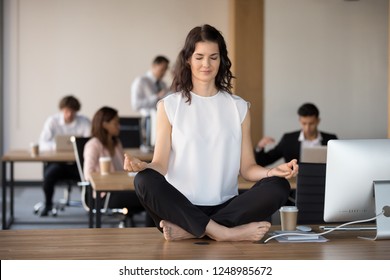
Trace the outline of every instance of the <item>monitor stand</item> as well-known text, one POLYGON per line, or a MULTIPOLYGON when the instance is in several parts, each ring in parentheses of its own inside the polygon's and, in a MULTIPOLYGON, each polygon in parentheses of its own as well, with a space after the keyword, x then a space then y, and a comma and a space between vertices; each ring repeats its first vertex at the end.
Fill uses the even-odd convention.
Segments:
POLYGON ((373 181, 374 192, 375 198, 375 211, 377 215, 383 212, 383 214, 378 216, 376 220, 376 238, 367 238, 361 237, 361 238, 373 240, 390 239, 390 180, 385 180, 379 181, 373 181))

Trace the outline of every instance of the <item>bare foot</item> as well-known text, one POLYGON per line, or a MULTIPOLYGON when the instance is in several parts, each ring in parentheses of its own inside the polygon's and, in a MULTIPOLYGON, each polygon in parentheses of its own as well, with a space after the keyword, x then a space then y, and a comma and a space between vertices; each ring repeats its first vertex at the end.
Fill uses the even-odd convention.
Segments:
POLYGON ((161 220, 160 222, 160 226, 163 230, 163 234, 165 239, 169 241, 182 240, 187 239, 196 238, 195 236, 178 226, 177 225, 165 220, 161 220))
POLYGON ((220 225, 211 220, 206 228, 206 234, 211 238, 217 241, 258 241, 263 238, 265 234, 269 231, 271 224, 267 222, 254 222, 238 226, 232 228, 228 228, 220 225))

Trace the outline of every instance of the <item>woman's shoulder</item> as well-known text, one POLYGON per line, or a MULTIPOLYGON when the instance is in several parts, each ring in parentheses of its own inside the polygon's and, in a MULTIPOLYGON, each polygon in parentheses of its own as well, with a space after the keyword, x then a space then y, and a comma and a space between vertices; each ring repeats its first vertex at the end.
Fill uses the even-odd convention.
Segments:
POLYGON ((237 106, 241 108, 249 108, 250 106, 250 102, 247 101, 241 97, 235 94, 230 94, 226 92, 224 92, 224 95, 227 96, 232 99, 232 100, 236 105, 237 106))
POLYGON ((171 93, 166 96, 162 99, 159 101, 170 102, 177 102, 181 99, 182 95, 180 92, 174 92, 176 93, 171 93))
POLYGON ((91 137, 93 138, 89 139, 85 145, 85 147, 97 148, 98 147, 103 147, 103 145, 100 140, 96 137, 91 137))
POLYGON ((233 94, 230 94, 226 92, 224 92, 224 95, 231 99, 233 102, 239 114, 241 123, 243 121, 250 107, 250 103, 245 100, 241 97, 237 95, 233 94))
POLYGON ((176 93, 171 93, 159 101, 158 103, 163 102, 164 105, 166 109, 169 108, 175 108, 177 105, 182 99, 182 94, 178 92, 174 92, 176 93))
POLYGON ((243 99, 243 98, 238 95, 233 93, 234 94, 230 94, 226 92, 224 92, 225 94, 229 96, 236 102, 247 102, 247 101, 243 99))

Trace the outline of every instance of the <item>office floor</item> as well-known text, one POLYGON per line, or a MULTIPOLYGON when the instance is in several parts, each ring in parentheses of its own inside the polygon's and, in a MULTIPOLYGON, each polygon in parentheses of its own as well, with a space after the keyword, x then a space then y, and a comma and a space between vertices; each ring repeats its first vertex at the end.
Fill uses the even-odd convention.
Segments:
MULTIPOLYGON (((34 213, 34 205, 39 202, 43 201, 43 192, 40 186, 15 186, 15 200, 14 204, 15 216, 14 222, 10 229, 46 229, 81 228, 88 228, 88 213, 81 207, 66 207, 64 211, 59 211, 56 217, 51 216, 45 217, 40 217, 34 213)), ((120 217, 108 216, 102 216, 102 227, 107 228, 114 228, 119 227, 120 221, 120 217)), ((133 216, 136 227, 144 227, 145 216, 144 213, 133 216)), ((56 187, 54 201, 57 201, 63 197, 63 187, 56 187)), ((73 189, 71 196, 71 200, 80 200, 80 191, 77 189, 73 189)), ((280 224, 279 212, 276 212, 272 218, 272 224, 276 225, 280 224)), ((0 198, 0 203, 2 204, 1 196, 0 198)), ((9 203, 6 204, 9 208, 9 203)))
MULTIPOLYGON (((51 216, 45 217, 40 217, 34 213, 34 205, 43 200, 43 192, 40 186, 30 186, 26 187, 17 186, 15 189, 15 203, 14 201, 15 219, 10 229, 38 229, 83 228, 88 228, 88 213, 81 207, 66 207, 64 211, 59 211, 56 217, 51 216)), ((102 227, 114 228, 119 226, 121 218, 112 216, 104 216, 102 219, 102 227)), ((134 219, 136 226, 144 226, 144 215, 140 214, 135 216, 134 219)), ((54 201, 57 201, 63 197, 63 187, 57 187, 55 193, 54 201)), ((80 200, 80 192, 78 189, 74 189, 71 195, 71 199, 76 200, 80 200)))

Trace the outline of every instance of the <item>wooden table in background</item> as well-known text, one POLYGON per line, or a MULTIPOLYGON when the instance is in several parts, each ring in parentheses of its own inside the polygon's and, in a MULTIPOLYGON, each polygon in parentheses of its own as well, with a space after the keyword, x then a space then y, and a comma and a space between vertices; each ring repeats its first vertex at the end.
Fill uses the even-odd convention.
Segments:
POLYGON ((2 156, 2 223, 2 229, 8 229, 12 224, 14 220, 14 187, 15 183, 14 174, 14 167, 15 163, 20 162, 34 162, 38 163, 51 162, 75 162, 75 157, 73 151, 65 152, 48 151, 42 152, 37 156, 32 157, 29 150, 14 150, 7 153, 2 156), (10 211, 9 219, 7 221, 7 214, 8 210, 7 203, 7 186, 11 187, 10 188, 10 197, 9 201, 10 205, 9 211, 10 211))
POLYGON ((153 152, 144 152, 137 148, 127 148, 123 150, 127 153, 134 157, 135 157, 143 161, 150 162, 152 161, 153 157, 153 152))
MULTIPOLYGON (((100 194, 103 192, 126 191, 134 190, 134 174, 132 177, 128 172, 121 171, 117 172, 112 172, 103 176, 99 173, 90 173, 90 181, 93 189, 96 193, 95 204, 95 209, 101 209, 102 201, 100 194)), ((95 226, 99 229, 101 226, 101 215, 100 211, 95 211, 95 226)), ((92 222, 93 216, 92 208, 89 212, 90 218, 92 222)), ((88 192, 90 193, 89 199, 92 200, 92 192, 88 192)))
MULTIPOLYGON (((2 156, 2 220, 2 229, 9 229, 14 220, 14 187, 15 183, 14 174, 15 163, 22 162, 33 162, 37 163, 54 162, 66 162, 75 163, 75 156, 73 151, 66 151, 62 152, 54 151, 41 151, 38 156, 35 157, 31 156, 30 151, 26 149, 27 150, 13 150, 6 153, 2 156), (9 201, 10 205, 9 208, 7 206, 7 187, 10 187, 10 194, 9 201), (9 210, 9 218, 8 215, 8 211, 9 210)), ((126 152, 144 161, 151 161, 154 153, 146 153, 136 148, 131 149, 125 149, 126 152)))
MULTIPOLYGON (((238 181, 239 183, 239 189, 242 190, 246 190, 251 188, 256 182, 254 182, 248 181, 244 179, 240 176, 239 177, 238 181)), ((291 188, 292 189, 296 189, 296 177, 294 177, 289 180, 291 188)))

